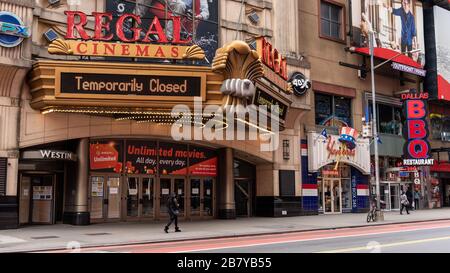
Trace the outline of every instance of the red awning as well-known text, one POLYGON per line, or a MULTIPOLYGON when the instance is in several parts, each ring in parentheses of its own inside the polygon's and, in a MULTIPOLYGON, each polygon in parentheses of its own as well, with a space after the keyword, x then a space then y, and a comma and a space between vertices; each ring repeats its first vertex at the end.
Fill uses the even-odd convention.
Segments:
MULTIPOLYGON (((423 69, 423 66, 409 57, 403 54, 398 56, 399 52, 390 49, 378 47, 374 49, 374 56, 377 58, 384 60, 388 60, 394 57, 396 57, 391 61, 401 64, 420 69, 423 69)), ((350 49, 351 52, 358 53, 364 55, 370 56, 370 49, 367 47, 354 47, 350 49)))
POLYGON ((438 99, 442 100, 446 100, 450 101, 450 84, 443 76, 439 75, 438 75, 438 99))
POLYGON ((443 162, 439 163, 436 161, 434 165, 430 169, 431 172, 449 172, 450 174, 450 162, 443 162))

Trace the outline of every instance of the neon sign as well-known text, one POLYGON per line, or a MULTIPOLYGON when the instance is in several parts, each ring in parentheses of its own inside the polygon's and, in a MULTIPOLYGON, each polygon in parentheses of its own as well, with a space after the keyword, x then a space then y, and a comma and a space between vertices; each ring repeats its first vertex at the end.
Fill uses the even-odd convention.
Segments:
POLYGON ((418 94, 411 93, 402 95, 402 100, 404 100, 404 114, 406 118, 403 134, 406 140, 404 148, 403 166, 430 166, 434 164, 434 160, 430 158, 431 147, 427 139, 429 135, 429 128, 426 119, 428 112, 426 101, 429 97, 429 93, 422 93, 418 94))

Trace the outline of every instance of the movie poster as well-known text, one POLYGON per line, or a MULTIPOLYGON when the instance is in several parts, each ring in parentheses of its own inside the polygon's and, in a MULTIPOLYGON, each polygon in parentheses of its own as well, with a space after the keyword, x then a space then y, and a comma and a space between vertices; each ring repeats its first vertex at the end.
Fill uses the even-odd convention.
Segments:
POLYGON ((95 141, 91 142, 90 147, 90 170, 96 172, 107 172, 122 173, 123 169, 122 143, 121 141, 116 141, 113 140, 109 141, 95 141))
MULTIPOLYGON (((113 17, 116 21, 122 15, 128 13, 134 14, 142 18, 141 28, 146 29, 152 24, 154 17, 158 17, 160 21, 169 42, 173 39, 174 33, 173 16, 181 17, 181 36, 182 40, 192 40, 192 44, 199 45, 205 52, 206 56, 206 60, 202 61, 198 61, 194 64, 203 65, 210 65, 218 47, 218 0, 106 0, 106 12, 113 12, 113 17)), ((131 38, 133 34, 132 28, 136 26, 134 21, 125 22, 124 33, 127 38, 131 38)), ((154 60, 141 60, 147 62, 159 62, 154 60)), ((150 37, 151 40, 157 40, 158 37, 150 37)), ((145 36, 144 31, 140 36, 145 36)), ((192 64, 191 60, 188 64, 192 64)), ((177 62, 182 64, 182 61, 177 62)))
POLYGON ((423 12, 422 3, 417 0, 354 0, 352 4, 353 40, 356 47, 369 47, 369 41, 368 37, 369 31, 372 27, 375 33, 376 47, 388 49, 399 52, 402 52, 416 62, 423 66, 425 63, 425 50, 423 20, 423 12), (418 48, 420 51, 410 53, 418 48))
POLYGON ((450 21, 450 11, 444 9, 436 6, 434 8, 435 31, 436 43, 437 67, 438 79, 438 99, 446 100, 450 101, 450 37, 449 33, 450 21))

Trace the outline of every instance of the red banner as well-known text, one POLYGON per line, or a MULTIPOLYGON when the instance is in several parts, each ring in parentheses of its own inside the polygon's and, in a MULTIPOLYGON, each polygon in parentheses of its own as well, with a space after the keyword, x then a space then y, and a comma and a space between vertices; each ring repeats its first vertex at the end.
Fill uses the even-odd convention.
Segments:
POLYGON ((190 174, 196 176, 217 176, 217 165, 218 159, 219 158, 215 157, 194 165, 190 166, 189 171, 190 174))
POLYGON ((119 162, 119 152, 115 149, 114 145, 108 144, 90 144, 90 166, 91 170, 97 170, 114 169, 114 172, 119 173, 122 171, 122 163, 119 162))

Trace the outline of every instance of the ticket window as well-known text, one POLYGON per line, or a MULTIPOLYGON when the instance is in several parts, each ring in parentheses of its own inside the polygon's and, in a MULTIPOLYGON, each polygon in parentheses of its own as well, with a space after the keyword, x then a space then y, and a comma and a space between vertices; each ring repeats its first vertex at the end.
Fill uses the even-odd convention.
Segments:
POLYGON ((54 224, 55 210, 55 177, 52 175, 23 175, 21 179, 20 188, 20 202, 19 206, 20 216, 19 214, 20 224, 54 224))

